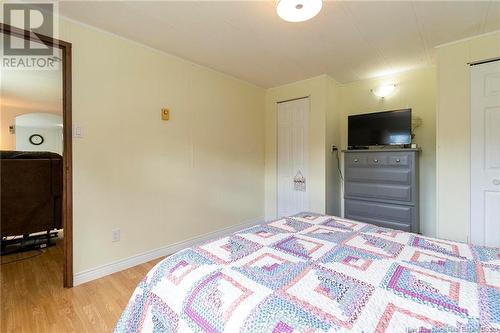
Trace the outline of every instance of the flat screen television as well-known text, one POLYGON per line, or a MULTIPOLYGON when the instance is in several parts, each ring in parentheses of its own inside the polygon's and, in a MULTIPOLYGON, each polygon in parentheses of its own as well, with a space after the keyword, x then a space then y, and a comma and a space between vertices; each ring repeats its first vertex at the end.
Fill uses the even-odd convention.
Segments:
POLYGON ((348 146, 351 148, 381 145, 400 145, 411 144, 411 109, 397 110, 357 115, 348 116, 348 146))

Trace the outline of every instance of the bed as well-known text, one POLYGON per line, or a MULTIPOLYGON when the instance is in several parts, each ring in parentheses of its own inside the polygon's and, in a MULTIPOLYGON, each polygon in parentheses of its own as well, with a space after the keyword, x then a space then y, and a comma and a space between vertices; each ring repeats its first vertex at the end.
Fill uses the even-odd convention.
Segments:
POLYGON ((440 240, 336 217, 302 212, 294 216, 251 227, 221 238, 176 253, 157 264, 138 285, 115 328, 115 332, 260 332, 285 333, 302 332, 500 332, 500 248, 474 246, 469 244, 440 240))

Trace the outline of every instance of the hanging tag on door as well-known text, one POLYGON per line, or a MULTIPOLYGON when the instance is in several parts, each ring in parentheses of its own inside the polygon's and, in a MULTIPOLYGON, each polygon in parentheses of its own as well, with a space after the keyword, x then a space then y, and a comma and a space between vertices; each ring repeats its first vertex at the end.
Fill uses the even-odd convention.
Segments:
POLYGON ((305 192, 306 190, 306 180, 304 176, 302 174, 300 170, 299 170, 293 180, 294 182, 294 190, 299 191, 305 192))

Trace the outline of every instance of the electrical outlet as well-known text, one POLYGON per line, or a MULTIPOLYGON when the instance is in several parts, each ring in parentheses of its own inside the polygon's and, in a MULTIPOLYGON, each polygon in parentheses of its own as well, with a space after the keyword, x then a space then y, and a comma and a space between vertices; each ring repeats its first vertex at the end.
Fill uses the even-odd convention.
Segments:
POLYGON ((120 229, 113 229, 112 232, 112 242, 116 242, 120 241, 120 229))
POLYGON ((337 151, 338 150, 337 146, 336 146, 332 144, 331 147, 331 152, 337 151))

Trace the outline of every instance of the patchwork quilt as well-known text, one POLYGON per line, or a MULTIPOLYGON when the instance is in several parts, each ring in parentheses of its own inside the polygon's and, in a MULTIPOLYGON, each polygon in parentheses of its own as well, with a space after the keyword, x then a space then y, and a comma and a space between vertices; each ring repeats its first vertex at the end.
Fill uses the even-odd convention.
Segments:
POLYGON ((154 267, 137 287, 116 326, 115 332, 270 332, 274 333, 313 332, 500 332, 500 248, 482 247, 431 238, 415 234, 383 228, 342 218, 306 213, 247 228, 231 235, 181 251, 165 259, 154 267))

